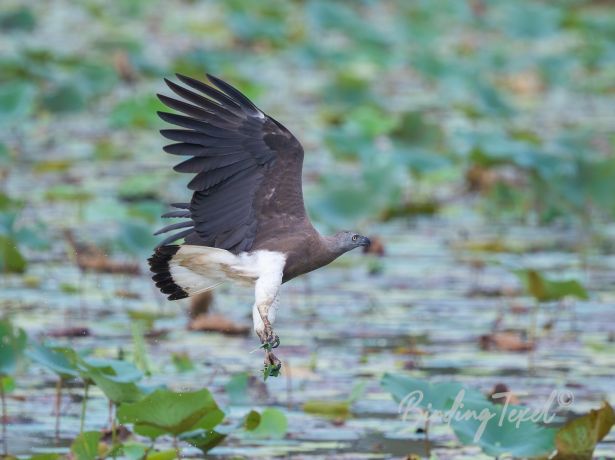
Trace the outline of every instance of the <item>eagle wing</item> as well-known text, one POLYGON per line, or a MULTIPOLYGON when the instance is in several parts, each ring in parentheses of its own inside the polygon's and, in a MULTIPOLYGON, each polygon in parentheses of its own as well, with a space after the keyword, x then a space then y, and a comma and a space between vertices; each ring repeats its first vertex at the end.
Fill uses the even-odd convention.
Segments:
POLYGON ((164 79, 168 86, 181 100, 162 95, 157 95, 165 105, 181 113, 158 112, 164 121, 183 129, 161 129, 162 136, 175 142, 164 147, 164 152, 191 157, 173 167, 176 172, 195 174, 187 187, 194 192, 190 203, 174 203, 175 210, 162 216, 168 218, 187 218, 187 220, 164 227, 157 234, 178 230, 162 242, 161 246, 182 238, 188 243, 224 249, 236 254, 250 249, 262 236, 275 234, 274 228, 288 228, 288 222, 303 222, 307 220, 302 193, 302 180, 303 148, 296 138, 281 124, 258 109, 247 97, 227 83, 208 74, 210 85, 189 77, 176 75, 185 87, 164 79))

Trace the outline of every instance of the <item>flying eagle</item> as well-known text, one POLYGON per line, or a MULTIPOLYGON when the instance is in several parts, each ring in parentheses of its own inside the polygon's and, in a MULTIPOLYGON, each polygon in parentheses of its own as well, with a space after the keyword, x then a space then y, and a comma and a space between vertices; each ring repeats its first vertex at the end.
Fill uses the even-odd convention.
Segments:
POLYGON ((183 218, 187 220, 164 227, 155 234, 178 230, 159 244, 149 262, 156 286, 172 301, 207 291, 227 281, 254 287, 253 324, 265 351, 265 375, 278 375, 281 363, 271 350, 280 344, 272 329, 278 304, 278 291, 283 283, 328 264, 347 251, 370 244, 370 239, 354 232, 342 231, 330 236, 323 236, 314 228, 306 212, 302 191, 302 168, 304 153, 301 144, 284 126, 258 109, 245 95, 227 83, 208 74, 210 85, 186 76, 176 75, 184 86, 165 79, 166 85, 183 100, 157 95, 165 105, 183 114, 158 112, 162 120, 184 129, 164 129, 160 131, 164 137, 175 142, 162 148, 169 154, 191 157, 173 167, 175 171, 196 174, 187 186, 193 193, 190 203, 171 204, 176 210, 163 214, 163 218, 183 218), (184 244, 169 244, 183 238, 184 244))

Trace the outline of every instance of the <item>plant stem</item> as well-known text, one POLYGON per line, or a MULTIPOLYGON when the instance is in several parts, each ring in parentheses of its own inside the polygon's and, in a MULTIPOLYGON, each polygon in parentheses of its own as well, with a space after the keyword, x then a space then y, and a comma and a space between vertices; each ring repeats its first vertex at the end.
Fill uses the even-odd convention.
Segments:
POLYGON ((2 408, 2 428, 3 450, 3 456, 6 457, 8 456, 7 437, 7 417, 8 419, 7 411, 5 395, 4 387, 4 383, 0 378, 0 396, 2 408))
POLYGON ((530 325, 529 338, 529 342, 531 346, 528 357, 529 358, 528 367, 528 371, 529 375, 533 375, 535 371, 535 351, 537 344, 537 328, 538 314, 540 305, 538 300, 535 300, 530 319, 531 321, 530 325))
POLYGON ((56 383, 55 406, 55 441, 56 445, 59 441, 60 427, 61 398, 62 386, 63 382, 61 376, 56 383))
POLYGON ((84 393, 82 403, 81 413, 80 420, 80 434, 82 434, 84 430, 84 426, 86 409, 87 403, 89 386, 89 382, 87 380, 84 385, 84 393))
POLYGON ((116 414, 114 410, 114 406, 112 402, 110 400, 112 415, 111 433, 112 437, 112 443, 113 459, 115 460, 117 456, 116 451, 117 453, 116 447, 117 443, 116 422, 116 414))
POLYGON ((424 427, 424 440, 425 454, 428 458, 430 455, 430 444, 429 437, 430 417, 430 413, 428 410, 426 413, 426 417, 424 427))
POLYGON ((176 451, 176 455, 179 460, 181 457, 181 453, 179 447, 178 440, 177 436, 174 436, 173 439, 173 446, 176 451))

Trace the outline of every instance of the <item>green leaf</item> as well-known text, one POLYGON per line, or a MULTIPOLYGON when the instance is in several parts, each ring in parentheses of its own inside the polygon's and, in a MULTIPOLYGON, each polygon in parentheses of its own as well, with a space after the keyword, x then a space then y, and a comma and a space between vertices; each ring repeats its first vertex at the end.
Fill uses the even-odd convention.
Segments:
POLYGON ((363 396, 367 382, 365 381, 361 381, 357 383, 356 383, 352 389, 351 393, 348 399, 349 403, 353 403, 355 402, 363 396))
POLYGON ((147 455, 146 460, 172 460, 176 458, 177 458, 177 451, 174 449, 169 449, 167 450, 154 452, 147 455))
POLYGON ((16 125, 31 114, 34 104, 35 88, 29 83, 15 81, 13 82, 0 85, 0 125, 7 124, 16 125))
POLYGON ((143 375, 141 371, 133 364, 127 361, 119 360, 95 358, 85 358, 83 362, 88 367, 95 368, 109 375, 116 376, 118 381, 127 382, 137 382, 142 379, 143 375))
POLYGON ((218 445, 225 439, 227 435, 218 432, 214 430, 204 430, 202 429, 180 435, 179 439, 188 443, 202 451, 205 454, 218 445))
POLYGON ((22 355, 26 345, 27 337, 23 329, 14 327, 9 320, 0 320, 0 375, 9 375, 14 371, 17 364, 22 355))
POLYGON ((0 386, 5 394, 10 393, 15 390, 15 380, 10 376, 0 376, 0 386))
POLYGON ((583 286, 576 280, 569 279, 567 280, 550 280, 546 278, 538 271, 531 269, 517 271, 517 274, 525 288, 527 292, 540 302, 556 301, 568 297, 574 297, 578 299, 585 300, 589 299, 589 295, 583 286))
POLYGON ((248 387, 249 379, 249 375, 247 372, 244 372, 233 375, 230 380, 226 383, 225 388, 230 400, 230 403, 234 405, 239 405, 246 404, 249 398, 248 387))
POLYGON ((100 432, 89 431, 91 432, 85 432, 81 434, 75 439, 71 445, 71 452, 77 460, 96 460, 99 456, 98 446, 102 435, 100 432))
POLYGON ((348 123, 356 125, 357 129, 368 137, 373 138, 390 132, 398 123, 397 119, 391 116, 389 112, 384 112, 372 106, 360 106, 349 114, 348 123))
POLYGON ((91 380, 94 384, 100 388, 108 399, 115 403, 132 402, 137 401, 143 398, 144 394, 140 387, 135 382, 142 378, 142 373, 132 364, 124 361, 114 360, 93 359, 90 358, 79 361, 78 366, 80 374, 82 378, 91 380))
POLYGON ((165 177, 160 174, 155 174, 149 173, 147 174, 133 174, 121 182, 119 186, 118 194, 121 199, 129 201, 148 200, 157 199, 164 189, 163 186, 166 181, 165 177))
POLYGON ((248 431, 252 431, 258 427, 261 421, 261 416, 257 411, 253 410, 252 410, 245 416, 244 421, 244 428, 248 431))
POLYGON ((172 361, 174 365, 177 372, 183 373, 188 372, 194 370, 195 366, 190 357, 186 352, 181 353, 172 353, 172 361))
POLYGON ((131 325, 131 332, 133 340, 133 357, 136 367, 147 375, 151 375, 151 366, 147 351, 147 347, 145 339, 146 322, 138 321, 134 321, 131 325))
POLYGON ((484 398, 463 397, 462 401, 463 405, 457 413, 465 414, 471 412, 474 416, 463 419, 453 416, 451 422, 451 427, 460 441, 465 444, 477 444, 488 455, 496 457, 507 455, 517 458, 522 458, 546 456, 553 452, 556 430, 539 425, 530 420, 521 420, 517 425, 517 420, 513 418, 512 414, 521 414, 523 410, 532 415, 531 408, 520 406, 494 404, 484 398))
POLYGON ((67 379, 74 378, 79 376, 79 371, 77 365, 78 357, 76 353, 73 349, 66 347, 48 347, 41 344, 33 344, 26 353, 29 358, 45 367, 55 373, 63 379, 67 379))
POLYGON ((29 31, 33 30, 36 25, 36 19, 34 14, 31 9, 25 6, 19 6, 21 7, 12 8, 7 11, 3 11, 0 15, 0 28, 7 31, 20 30, 29 31))
MULTIPOLYGON (((381 380, 381 386, 392 394, 393 398, 399 403, 407 404, 411 401, 421 408, 430 412, 434 410, 445 411, 449 409, 451 404, 449 399, 454 399, 460 391, 465 389, 463 384, 456 382, 439 382, 433 383, 403 375, 397 375, 385 373, 381 380)), ((466 394, 472 397, 485 399, 480 392, 474 390, 468 390, 466 394)), ((400 410, 404 407, 400 405, 400 410)))
POLYGON ((85 202, 92 199, 92 194, 84 190, 83 187, 69 184, 57 184, 46 189, 45 198, 52 201, 85 202))
POLYGON ((9 237, 0 235, 0 273, 21 273, 25 272, 27 266, 27 262, 18 249, 16 241, 9 237))
POLYGON ((168 318, 173 316, 166 313, 154 311, 144 310, 139 310, 131 309, 126 311, 130 319, 134 321, 138 321, 144 324, 147 330, 151 330, 153 327, 156 320, 168 318))
POLYGON ((287 418, 283 412, 274 408, 267 408, 260 414, 260 422, 256 428, 248 432, 250 437, 261 438, 268 438, 279 439, 283 438, 286 433, 288 426, 287 418))
POLYGON ((118 248, 127 253, 136 255, 150 252, 152 247, 156 245, 157 241, 156 237, 152 233, 152 227, 141 222, 129 221, 120 223, 119 231, 115 238, 114 242, 118 248))
POLYGON ((121 102, 115 106, 110 115, 110 125, 114 128, 149 128, 158 126, 161 124, 156 111, 164 110, 165 106, 154 96, 147 95, 145 96, 137 96, 121 102))
POLYGON ((597 444, 608 434, 615 422, 615 412, 611 406, 605 401, 599 410, 592 410, 585 415, 570 421, 560 428, 556 435, 555 442, 557 449, 557 454, 554 460, 578 460, 591 459, 594 450, 597 444))
POLYGON ((86 103, 84 96, 73 83, 69 82, 60 85, 53 89, 47 94, 43 98, 42 102, 44 107, 51 112, 58 113, 72 112, 81 110, 85 107, 86 103))
POLYGON ((44 453, 42 454, 37 454, 30 456, 32 457, 27 458, 27 460, 59 460, 63 458, 64 458, 61 454, 53 453, 44 453))
POLYGON ((443 132, 439 125, 428 121, 423 113, 419 112, 406 112, 402 117, 397 127, 391 134, 392 138, 401 143, 410 145, 415 147, 422 146, 432 148, 440 143, 443 138, 443 132))
POLYGON ((121 445, 121 450, 124 456, 129 460, 140 460, 144 458, 149 448, 147 445, 141 443, 133 442, 128 442, 121 445))
POLYGON ((351 405, 349 401, 338 401, 316 400, 308 400, 303 404, 302 408, 304 412, 324 417, 339 418, 345 419, 351 415, 350 408, 351 405))
POLYGON ((138 402, 122 404, 118 410, 118 418, 123 423, 133 423, 135 432, 151 438, 155 438, 163 434, 170 434, 176 436, 180 434, 198 429, 212 429, 223 420, 224 414, 220 409, 207 389, 193 392, 174 392, 164 389, 158 389, 138 402))

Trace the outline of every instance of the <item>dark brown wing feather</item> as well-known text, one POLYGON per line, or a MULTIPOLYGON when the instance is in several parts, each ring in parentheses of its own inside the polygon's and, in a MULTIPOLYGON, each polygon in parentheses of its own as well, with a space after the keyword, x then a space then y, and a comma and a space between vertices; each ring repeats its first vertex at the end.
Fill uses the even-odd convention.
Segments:
POLYGON ((187 243, 221 248, 236 253, 250 250, 261 242, 269 240, 281 231, 290 230, 289 225, 308 223, 303 201, 301 176, 304 150, 295 137, 282 125, 262 112, 246 97, 226 82, 209 75, 209 80, 215 87, 179 74, 177 78, 189 88, 181 86, 165 79, 167 86, 184 101, 160 95, 160 101, 183 114, 159 112, 162 119, 183 129, 164 129, 160 134, 176 143, 163 147, 167 153, 192 157, 174 166, 175 171, 196 174, 187 186, 194 192, 190 203, 177 203, 172 206, 181 210, 168 212, 162 217, 190 219, 164 228, 156 234, 183 229, 164 240, 161 246, 184 237, 187 243))

